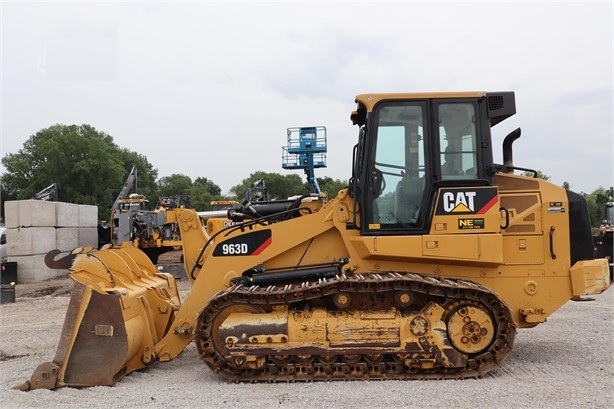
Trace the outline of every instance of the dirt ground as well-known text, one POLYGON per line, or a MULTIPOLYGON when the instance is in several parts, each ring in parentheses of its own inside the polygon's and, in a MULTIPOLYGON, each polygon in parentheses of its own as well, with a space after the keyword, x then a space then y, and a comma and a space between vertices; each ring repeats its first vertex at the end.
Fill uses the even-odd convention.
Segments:
MULTIPOLYGON (((223 408, 371 408, 427 408, 444 407, 467 408, 614 408, 614 292, 612 288, 590 301, 568 303, 537 328, 518 330, 514 351, 499 370, 482 378, 459 381, 372 381, 260 384, 234 384, 221 380, 200 361, 194 344, 190 344, 180 356, 171 362, 153 364, 143 370, 130 374, 113 387, 62 388, 55 391, 41 390, 22 392, 10 388, 27 380, 38 365, 53 358, 59 338, 72 286, 71 279, 62 278, 49 281, 16 285, 16 302, 0 304, 1 329, 0 342, 0 408, 223 408)), ((190 289, 186 278, 178 281, 182 296, 190 289)))

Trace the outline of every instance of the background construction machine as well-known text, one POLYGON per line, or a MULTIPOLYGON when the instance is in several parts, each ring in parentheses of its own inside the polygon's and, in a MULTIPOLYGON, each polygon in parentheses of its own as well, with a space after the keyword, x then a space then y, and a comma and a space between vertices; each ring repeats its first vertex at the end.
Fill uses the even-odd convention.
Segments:
POLYGON ((593 237, 595 248, 595 258, 605 258, 609 261, 610 277, 610 281, 614 280, 614 202, 607 202, 604 207, 605 212, 605 217, 600 225, 593 233, 593 237))
POLYGON ((181 244, 181 236, 177 221, 178 212, 185 208, 191 207, 190 197, 186 195, 178 195, 159 198, 157 205, 153 209, 149 200, 143 195, 136 193, 129 193, 133 186, 137 190, 137 168, 133 167, 126 180, 111 209, 110 221, 99 225, 99 246, 109 245, 114 247, 133 246, 142 250, 155 265, 160 255, 172 250, 179 251, 181 244))
POLYGON ((155 361, 170 361, 194 340, 201 359, 218 375, 231 381, 293 381, 367 379, 444 379, 475 378, 498 368, 512 350, 516 330, 544 323, 559 307, 578 296, 601 293, 610 286, 607 260, 595 259, 587 206, 584 197, 538 178, 516 175, 512 155, 512 142, 520 136, 519 128, 503 140, 503 164, 493 163, 491 128, 515 113, 514 92, 452 92, 448 93, 358 94, 351 120, 359 129, 349 186, 329 202, 315 192, 295 199, 251 203, 225 212, 233 224, 219 224, 217 216, 183 208, 176 218, 181 232, 185 269, 193 287, 181 301, 172 275, 159 273, 144 254, 134 246, 76 254, 71 268, 75 286, 55 359, 38 367, 20 389, 113 384, 124 376, 155 361))
POLYGON ((59 191, 57 184, 55 182, 49 186, 33 195, 31 199, 35 200, 52 201, 58 201, 59 191))
POLYGON ((210 210, 214 211, 225 210, 229 209, 235 205, 239 204, 240 203, 234 200, 214 200, 210 202, 210 210))

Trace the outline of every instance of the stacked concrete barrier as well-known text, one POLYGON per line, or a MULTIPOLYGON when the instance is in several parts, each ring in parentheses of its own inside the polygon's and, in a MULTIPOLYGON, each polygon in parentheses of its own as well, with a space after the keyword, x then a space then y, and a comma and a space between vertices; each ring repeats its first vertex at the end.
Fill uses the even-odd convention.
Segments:
POLYGON ((65 275, 67 270, 50 269, 45 265, 44 258, 47 253, 56 248, 67 253, 77 247, 91 246, 96 247, 98 243, 97 222, 97 206, 35 200, 5 201, 5 219, 7 243, 7 257, 9 262, 17 262, 18 274, 18 282, 23 283, 41 281, 65 275))

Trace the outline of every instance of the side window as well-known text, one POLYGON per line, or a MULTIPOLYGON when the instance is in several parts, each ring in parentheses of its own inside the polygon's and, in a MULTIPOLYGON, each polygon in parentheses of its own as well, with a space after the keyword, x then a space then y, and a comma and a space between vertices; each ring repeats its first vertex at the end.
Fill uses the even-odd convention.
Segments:
POLYGON ((379 112, 378 124, 370 175, 372 179, 372 216, 368 221, 368 230, 381 230, 415 228, 419 227, 422 212, 421 204, 424 193, 425 159, 423 117, 424 108, 420 103, 406 104, 382 107, 379 112))
POLYGON ((442 179, 477 179, 477 159, 475 113, 475 107, 473 103, 447 103, 439 105, 439 137, 441 172, 442 179))

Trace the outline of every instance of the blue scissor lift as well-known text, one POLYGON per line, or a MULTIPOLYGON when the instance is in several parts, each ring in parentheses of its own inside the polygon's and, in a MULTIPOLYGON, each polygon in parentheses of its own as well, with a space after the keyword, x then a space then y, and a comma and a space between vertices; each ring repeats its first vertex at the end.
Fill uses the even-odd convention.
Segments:
POLYGON ((326 129, 323 125, 314 127, 300 127, 287 129, 287 146, 282 148, 282 167, 285 169, 304 169, 310 189, 310 193, 314 193, 321 194, 320 189, 314 174, 314 169, 319 168, 326 167, 326 154, 327 150, 326 129))

